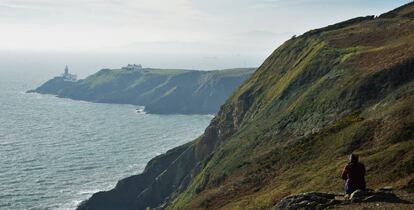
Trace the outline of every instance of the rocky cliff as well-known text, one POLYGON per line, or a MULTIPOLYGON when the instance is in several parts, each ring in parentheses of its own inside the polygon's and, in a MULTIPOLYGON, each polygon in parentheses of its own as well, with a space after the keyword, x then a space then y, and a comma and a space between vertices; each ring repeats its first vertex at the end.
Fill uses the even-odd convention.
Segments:
POLYGON ((52 94, 61 97, 94 102, 107 103, 131 104, 145 106, 145 111, 149 113, 168 114, 211 114, 216 113, 227 98, 235 89, 253 73, 255 69, 251 68, 241 69, 232 69, 212 71, 197 71, 165 69, 151 69, 147 68, 142 70, 108 69, 104 69, 84 79, 77 82, 70 82, 66 81, 61 77, 56 77, 48 81, 33 91, 34 92, 45 94, 52 94))
POLYGON ((311 31, 287 41, 271 54, 257 71, 231 95, 201 137, 152 160, 143 174, 121 180, 115 189, 108 192, 100 192, 81 204, 78 209, 143 209, 147 207, 167 209, 270 209, 287 195, 311 191, 342 191, 343 183, 339 176, 348 153, 357 153, 367 167, 367 180, 369 188, 378 188, 385 185, 412 192, 414 187, 414 2, 378 17, 370 16, 357 18, 334 25, 311 31))

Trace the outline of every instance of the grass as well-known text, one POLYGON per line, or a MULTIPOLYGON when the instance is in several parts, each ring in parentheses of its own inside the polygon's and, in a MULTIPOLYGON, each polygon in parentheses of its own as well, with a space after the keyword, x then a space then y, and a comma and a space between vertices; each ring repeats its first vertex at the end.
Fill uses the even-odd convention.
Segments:
POLYGON ((354 152, 360 155, 368 170, 368 187, 375 188, 390 185, 396 188, 412 189, 414 145, 413 127, 414 117, 413 103, 414 81, 408 72, 405 76, 410 78, 399 84, 391 79, 376 80, 382 75, 387 75, 398 69, 393 68, 398 63, 414 57, 414 43, 407 38, 414 36, 414 20, 402 18, 388 19, 378 19, 368 18, 354 21, 315 31, 289 40, 276 50, 261 66, 252 77, 241 86, 229 99, 219 115, 218 127, 224 131, 230 128, 237 130, 230 137, 223 139, 220 146, 213 154, 200 174, 194 179, 189 188, 174 200, 170 209, 268 209, 283 197, 289 194, 311 191, 342 191, 343 183, 339 176, 348 154, 354 152), (371 81, 381 81, 372 91, 371 81))
POLYGON ((216 75, 219 77, 238 77, 243 75, 247 75, 251 74, 254 70, 254 68, 227 69, 222 70, 208 71, 196 71, 180 69, 157 69, 147 68, 140 71, 135 71, 119 69, 108 69, 102 70, 97 73, 92 75, 81 81, 82 84, 87 84, 91 88, 96 88, 96 87, 110 83, 115 83, 123 78, 131 78, 133 81, 131 87, 136 86, 146 81, 150 78, 159 77, 159 76, 172 77, 178 76, 186 73, 195 72, 206 75, 205 77, 209 75, 216 75))

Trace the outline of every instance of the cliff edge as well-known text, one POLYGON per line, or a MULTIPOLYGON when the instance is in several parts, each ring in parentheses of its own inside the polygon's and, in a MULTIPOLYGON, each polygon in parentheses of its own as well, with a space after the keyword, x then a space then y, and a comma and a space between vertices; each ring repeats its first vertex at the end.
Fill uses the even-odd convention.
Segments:
POLYGON ((144 209, 148 207, 166 209, 270 209, 288 195, 316 191, 326 192, 342 190, 343 183, 339 176, 349 153, 357 153, 367 168, 367 183, 369 187, 392 186, 396 189, 413 193, 414 187, 414 19, 414 2, 378 17, 370 16, 357 18, 306 33, 287 41, 272 53, 254 74, 231 95, 201 137, 152 160, 144 173, 120 181, 114 190, 97 193, 79 206, 78 210, 95 209, 144 209))

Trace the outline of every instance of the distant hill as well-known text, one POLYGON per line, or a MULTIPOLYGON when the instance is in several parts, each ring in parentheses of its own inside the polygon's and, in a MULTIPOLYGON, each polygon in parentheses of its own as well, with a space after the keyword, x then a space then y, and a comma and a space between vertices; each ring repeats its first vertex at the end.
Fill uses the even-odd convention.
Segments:
POLYGON ((74 82, 67 81, 61 77, 56 77, 48 81, 36 89, 29 92, 35 92, 45 94, 52 94, 61 97, 94 102, 105 103, 131 104, 145 106, 145 111, 149 113, 168 114, 211 114, 216 113, 229 95, 256 70, 252 68, 231 69, 211 71, 197 71, 174 69, 156 69, 146 68, 139 70, 113 69, 104 69, 90 76, 85 79, 74 82))
MULTIPOLYGON (((279 209, 296 196, 279 203, 287 195, 312 191, 325 192, 343 192, 343 182, 340 177, 341 170, 347 162, 347 154, 356 153, 367 167, 367 183, 369 188, 377 189, 386 186, 414 193, 414 2, 379 17, 369 16, 354 19, 323 28, 311 31, 287 41, 271 54, 257 71, 229 97, 203 135, 191 142, 176 148, 151 160, 142 174, 132 176, 122 180, 110 191, 97 193, 79 206, 78 210, 111 209, 143 209, 147 207, 168 209, 279 209)), ((302 206, 304 210, 317 208, 302 206)), ((372 209, 380 208, 374 204, 372 209)))

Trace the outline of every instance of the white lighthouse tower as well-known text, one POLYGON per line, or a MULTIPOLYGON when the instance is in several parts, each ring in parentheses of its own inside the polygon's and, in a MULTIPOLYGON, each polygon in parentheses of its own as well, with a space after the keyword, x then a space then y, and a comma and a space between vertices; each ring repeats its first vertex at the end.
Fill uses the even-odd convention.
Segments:
POLYGON ((77 75, 73 74, 71 74, 69 73, 69 69, 67 65, 66 64, 64 71, 64 73, 60 76, 62 77, 64 81, 72 82, 76 82, 77 80, 77 75))
POLYGON ((69 74, 69 70, 67 64, 65 67, 64 74, 67 75, 69 74))

